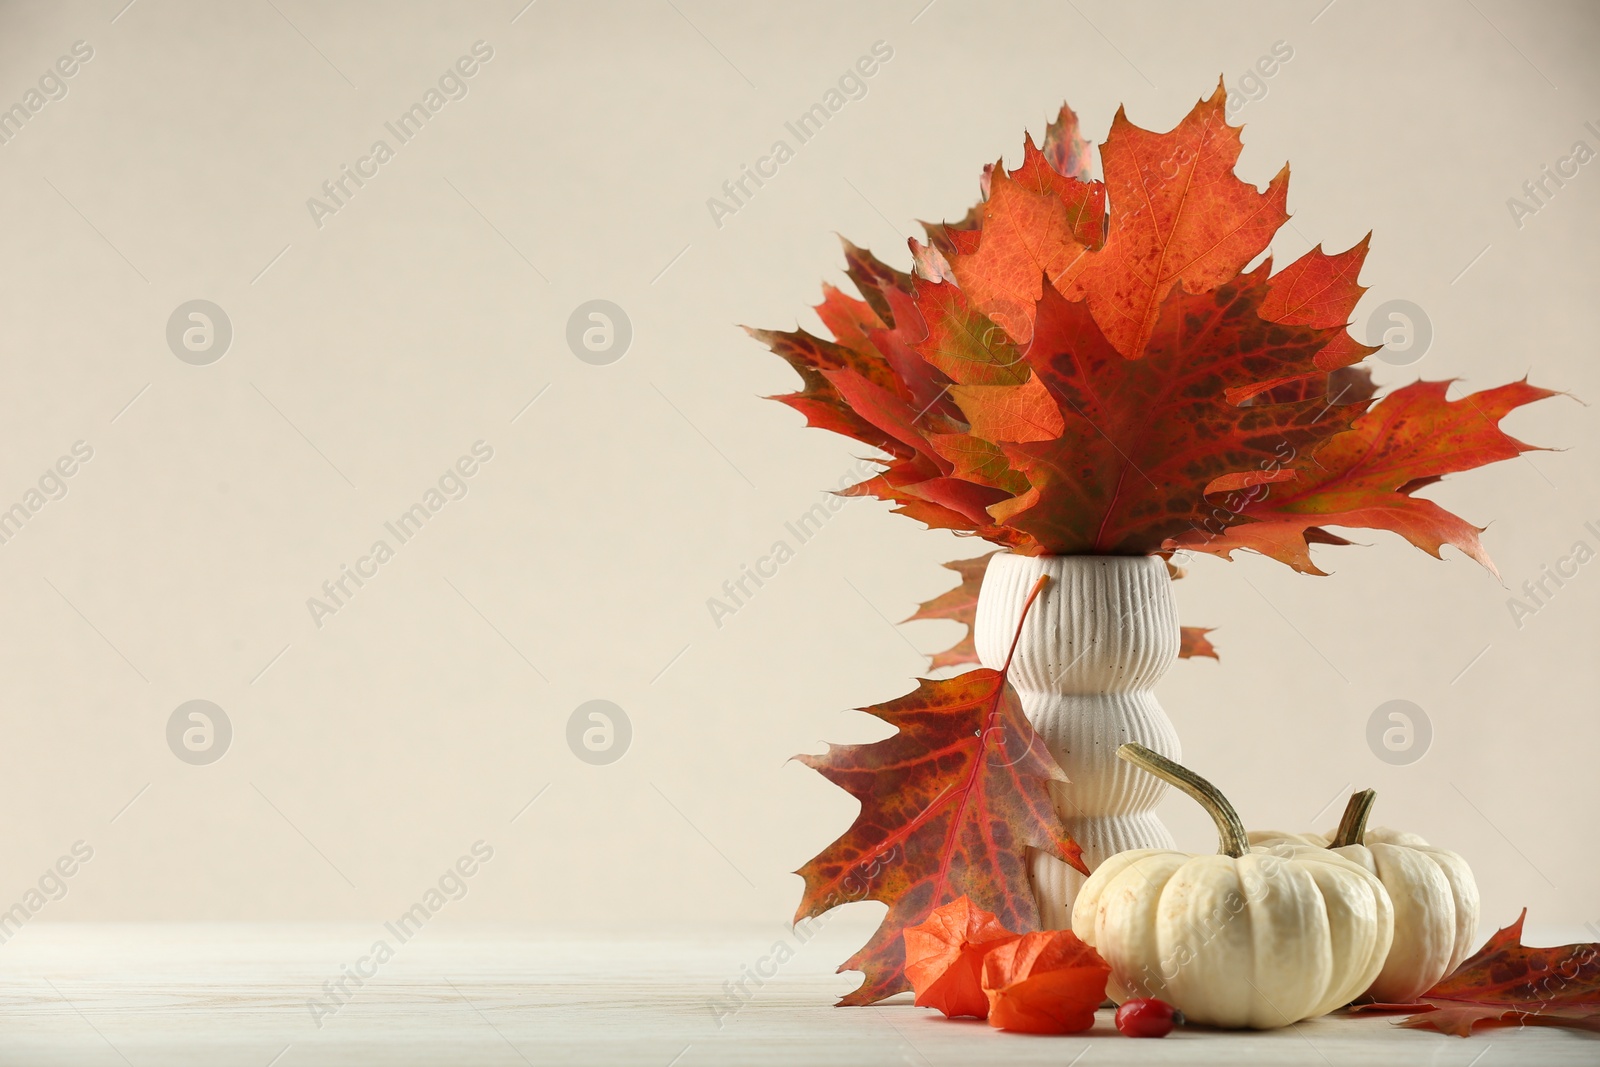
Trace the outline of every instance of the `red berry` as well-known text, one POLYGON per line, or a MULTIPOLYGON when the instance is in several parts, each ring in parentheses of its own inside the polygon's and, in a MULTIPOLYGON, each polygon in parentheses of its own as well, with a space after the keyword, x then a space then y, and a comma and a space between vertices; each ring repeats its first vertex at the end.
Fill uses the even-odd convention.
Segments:
POLYGON ((1125 1035, 1132 1037, 1164 1037, 1177 1025, 1182 1025, 1185 1021, 1182 1013, 1166 1002, 1155 998, 1134 998, 1123 1003, 1118 1009, 1115 1016, 1116 1027, 1125 1035))

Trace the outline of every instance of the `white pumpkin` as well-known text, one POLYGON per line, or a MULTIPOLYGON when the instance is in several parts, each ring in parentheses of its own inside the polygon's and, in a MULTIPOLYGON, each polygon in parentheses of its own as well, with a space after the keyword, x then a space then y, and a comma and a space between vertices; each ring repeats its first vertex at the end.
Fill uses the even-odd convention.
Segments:
POLYGON ((1353 795, 1338 829, 1328 834, 1290 834, 1273 831, 1250 832, 1249 839, 1254 846, 1287 843, 1327 848, 1372 872, 1385 886, 1394 908, 1394 939, 1383 967, 1366 992, 1376 1002, 1409 1003, 1455 969, 1470 954, 1480 915, 1480 897, 1471 869, 1459 853, 1431 846, 1419 835, 1383 828, 1365 829, 1375 793, 1369 789, 1353 795))
POLYGON ((1119 1003, 1134 997, 1158 997, 1180 1009, 1191 1022, 1230 1028, 1272 1029, 1326 1013, 1352 1000, 1370 985, 1388 954, 1394 923, 1389 897, 1374 873, 1330 850, 1291 841, 1251 848, 1235 810, 1213 786, 1184 768, 1139 745, 1124 744, 1117 754, 1190 794, 1214 817, 1221 842, 1220 854, 1200 856, 1169 850, 1129 850, 1104 860, 1078 893, 1071 920, 1074 933, 1098 950, 1113 970, 1107 993, 1119 1003))

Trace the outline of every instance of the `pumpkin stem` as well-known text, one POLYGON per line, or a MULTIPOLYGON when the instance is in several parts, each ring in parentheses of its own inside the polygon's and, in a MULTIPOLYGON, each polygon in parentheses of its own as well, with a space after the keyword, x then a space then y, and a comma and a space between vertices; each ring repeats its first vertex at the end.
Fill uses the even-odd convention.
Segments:
POLYGON ((1367 789, 1351 795, 1334 837, 1328 846, 1330 849, 1353 845, 1363 844, 1367 823, 1376 797, 1375 790, 1367 789))
POLYGON ((1118 756, 1167 782, 1195 799, 1215 821, 1219 836, 1219 853, 1234 858, 1244 856, 1249 850, 1247 833, 1234 807, 1216 787, 1189 769, 1137 743, 1124 743, 1117 750, 1118 756))

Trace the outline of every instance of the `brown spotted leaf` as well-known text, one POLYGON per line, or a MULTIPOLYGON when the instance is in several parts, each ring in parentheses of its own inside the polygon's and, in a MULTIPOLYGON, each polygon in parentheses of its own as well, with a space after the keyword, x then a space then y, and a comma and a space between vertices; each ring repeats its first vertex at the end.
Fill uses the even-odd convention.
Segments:
POLYGON ((1476 1026, 1540 1024, 1600 1031, 1600 943, 1579 943, 1545 948, 1523 946, 1521 937, 1526 908, 1514 923, 1494 934, 1478 952, 1411 1005, 1373 1004, 1355 1006, 1354 1011, 1416 1011, 1400 1025, 1415 1028, 1428 1028, 1467 1038, 1476 1026))
POLYGON ((1004 671, 979 668, 947 680, 921 680, 914 693, 865 709, 896 728, 895 734, 877 743, 831 747, 824 755, 797 757, 861 802, 859 813, 848 831, 799 870, 806 883, 796 922, 855 900, 872 899, 888 904, 888 913, 870 941, 839 968, 865 972, 861 986, 840 1001, 841 1005, 868 1005, 911 987, 905 971, 905 928, 925 921, 935 908, 964 896, 1012 931, 1035 931, 1040 923, 1029 876, 1028 850, 1041 848, 1088 873, 1050 798, 1049 784, 1067 780, 1026 718, 1004 671))
POLYGON ((1085 303, 1066 300, 1052 287, 1045 287, 1025 360, 1057 402, 1065 430, 1053 439, 1007 440, 1002 447, 1012 466, 1029 480, 1030 491, 989 510, 1002 523, 1025 533, 1052 554, 1144 554, 1204 523, 1212 511, 1205 494, 1219 479, 1278 477, 1281 464, 1313 450, 1348 427, 1361 408, 1317 399, 1243 406, 1228 401, 1226 390, 1268 377, 1317 374, 1316 356, 1335 330, 1269 323, 1258 312, 1269 288, 1264 266, 1203 294, 1172 293, 1140 359, 1128 360, 1112 344, 1085 303))

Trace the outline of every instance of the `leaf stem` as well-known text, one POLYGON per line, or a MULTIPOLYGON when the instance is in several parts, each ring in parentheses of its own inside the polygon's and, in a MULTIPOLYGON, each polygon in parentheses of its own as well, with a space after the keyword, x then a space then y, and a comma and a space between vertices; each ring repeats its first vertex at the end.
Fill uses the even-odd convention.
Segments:
POLYGON ((1375 801, 1375 790, 1366 789, 1351 795, 1333 839, 1328 846, 1330 849, 1363 844, 1368 820, 1375 801))
POLYGON ((1034 602, 1050 579, 1048 574, 1041 574, 1032 588, 1022 610, 1005 663, 1001 670, 1002 677, 1007 675, 1018 644, 1026 618, 1034 602))
POLYGON ((1234 807, 1216 787, 1189 769, 1137 743, 1124 743, 1116 750, 1119 757, 1158 777, 1191 796, 1206 810, 1217 826, 1219 837, 1219 853, 1234 858, 1244 856, 1249 850, 1247 833, 1234 807))

